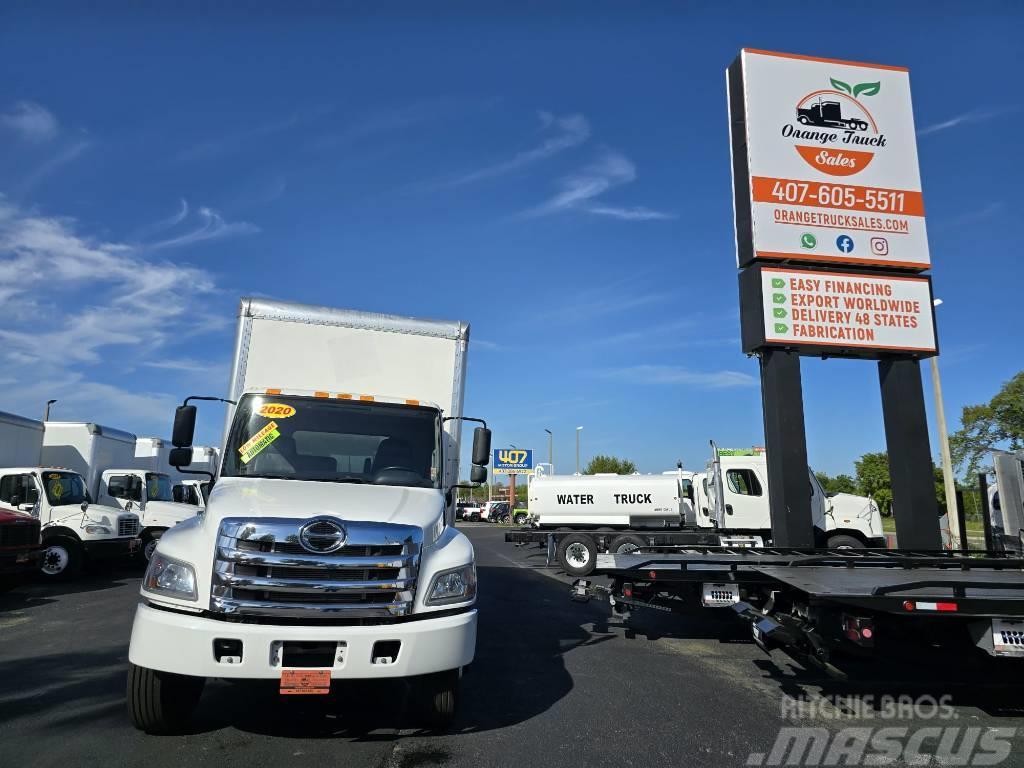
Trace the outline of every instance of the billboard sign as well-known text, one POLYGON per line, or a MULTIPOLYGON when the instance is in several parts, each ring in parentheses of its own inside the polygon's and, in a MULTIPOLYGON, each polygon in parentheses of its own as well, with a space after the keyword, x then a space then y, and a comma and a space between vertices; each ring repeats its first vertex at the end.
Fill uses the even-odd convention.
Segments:
POLYGON ((497 474, 518 475, 531 475, 534 470, 532 449, 501 448, 493 450, 493 472, 497 474))
POLYGON ((780 268, 763 265, 750 268, 740 275, 741 319, 744 352, 753 352, 762 347, 795 348, 806 354, 861 357, 876 357, 890 353, 901 353, 923 358, 937 354, 930 278, 926 276, 861 274, 829 270, 780 268))
POLYGON ((905 68, 744 49, 727 71, 729 101, 738 266, 774 261, 873 266, 922 271, 930 265, 908 73, 905 68))

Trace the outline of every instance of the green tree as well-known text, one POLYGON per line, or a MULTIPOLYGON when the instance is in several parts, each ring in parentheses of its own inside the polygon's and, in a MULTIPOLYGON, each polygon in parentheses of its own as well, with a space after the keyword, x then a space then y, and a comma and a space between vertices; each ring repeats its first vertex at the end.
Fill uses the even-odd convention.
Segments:
POLYGON ((847 474, 842 474, 832 477, 823 472, 815 472, 816 475, 822 487, 827 494, 844 493, 856 494, 858 490, 855 480, 847 474))
POLYGON ((636 465, 631 461, 608 455, 602 455, 598 454, 592 458, 583 470, 583 474, 611 473, 620 474, 631 474, 636 472, 636 465))
POLYGON ((860 494, 872 497, 879 506, 882 515, 891 515, 892 494, 887 452, 876 452, 863 454, 855 463, 857 489, 860 494))
POLYGON ((982 460, 994 447, 1004 447, 1014 451, 1024 447, 1024 371, 1021 371, 1003 385, 997 394, 986 404, 964 406, 961 418, 961 428, 950 437, 951 453, 956 466, 962 467, 968 476, 974 476, 983 469, 982 460))

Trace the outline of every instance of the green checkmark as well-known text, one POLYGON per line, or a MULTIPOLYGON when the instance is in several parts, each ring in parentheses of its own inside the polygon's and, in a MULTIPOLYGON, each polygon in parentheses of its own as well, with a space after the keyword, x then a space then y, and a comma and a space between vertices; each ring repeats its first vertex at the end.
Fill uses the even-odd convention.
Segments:
POLYGON ((775 323, 774 327, 775 333, 780 334, 786 333, 788 330, 788 326, 784 324, 780 323, 775 323))
POLYGON ((772 288, 776 289, 785 288, 785 280, 778 278, 772 278, 772 288))
POLYGON ((773 311, 774 317, 779 318, 786 318, 787 314, 786 310, 782 308, 775 308, 773 311))
POLYGON ((786 301, 786 294, 776 293, 773 296, 773 302, 776 304, 784 304, 786 301))

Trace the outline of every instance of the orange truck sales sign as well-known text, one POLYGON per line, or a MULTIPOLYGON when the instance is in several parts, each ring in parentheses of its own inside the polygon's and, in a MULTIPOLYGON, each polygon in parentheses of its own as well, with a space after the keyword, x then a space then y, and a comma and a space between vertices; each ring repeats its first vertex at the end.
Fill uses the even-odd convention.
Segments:
POLYGON ((890 268, 921 271, 931 268, 927 238, 908 73, 905 68, 744 49, 727 71, 736 222, 738 264, 741 268, 756 262, 781 261, 890 268))

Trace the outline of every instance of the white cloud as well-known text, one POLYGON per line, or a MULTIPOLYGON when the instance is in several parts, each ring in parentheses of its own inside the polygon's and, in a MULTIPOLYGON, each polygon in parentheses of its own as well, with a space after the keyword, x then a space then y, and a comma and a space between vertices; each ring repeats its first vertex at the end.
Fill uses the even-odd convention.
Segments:
POLYGON ((697 371, 677 366, 645 364, 601 371, 599 375, 604 378, 624 380, 639 384, 681 384, 710 389, 720 389, 757 386, 758 378, 744 372, 727 370, 719 371, 697 371))
POLYGON ((168 360, 170 343, 211 330, 209 305, 215 289, 210 273, 186 264, 147 258, 145 250, 121 243, 105 242, 79 233, 75 220, 38 214, 17 207, 0 197, 0 302, 7 306, 9 297, 30 296, 24 312, 0 316, 0 362, 6 371, 16 371, 21 386, 5 387, 5 399, 12 410, 33 415, 40 399, 55 397, 78 418, 101 420, 134 430, 135 420, 155 419, 159 413, 163 425, 176 398, 166 394, 132 390, 130 382, 138 366, 152 363, 159 367, 168 360))
POLYGON ((594 202, 598 197, 615 187, 633 182, 637 176, 635 164, 619 152, 606 150, 596 162, 560 180, 561 191, 539 206, 525 213, 529 216, 543 216, 568 211, 580 211, 596 215, 608 216, 627 221, 663 220, 675 218, 674 214, 641 207, 620 207, 594 202))
POLYGON ((29 174, 21 184, 19 188, 22 193, 29 191, 64 166, 72 162, 93 146, 89 140, 83 139, 70 144, 45 161, 29 174))
POLYGON ((1006 108, 988 109, 974 109, 960 114, 946 120, 931 124, 917 131, 917 135, 921 137, 951 129, 966 124, 982 123, 1010 113, 1020 111, 1020 105, 1006 108))
POLYGON ((591 132, 589 123, 583 115, 575 114, 560 117, 542 111, 539 116, 542 124, 542 130, 549 135, 535 147, 520 152, 507 160, 495 163, 457 177, 448 183, 452 186, 466 184, 503 175, 535 163, 582 144, 588 140, 591 132))
MULTIPOLYGON (((200 207, 196 213, 197 222, 186 231, 160 241, 153 242, 143 245, 146 249, 152 251, 189 245, 204 241, 240 235, 254 234, 260 231, 258 227, 248 222, 228 222, 216 211, 207 207, 200 207)), ((164 221, 172 228, 184 222, 189 215, 188 203, 183 199, 181 209, 178 214, 164 221)))
POLYGON ((13 131, 26 141, 38 143, 51 140, 58 135, 59 127, 56 117, 43 106, 31 101, 20 101, 13 105, 7 112, 0 114, 0 124, 13 131))

